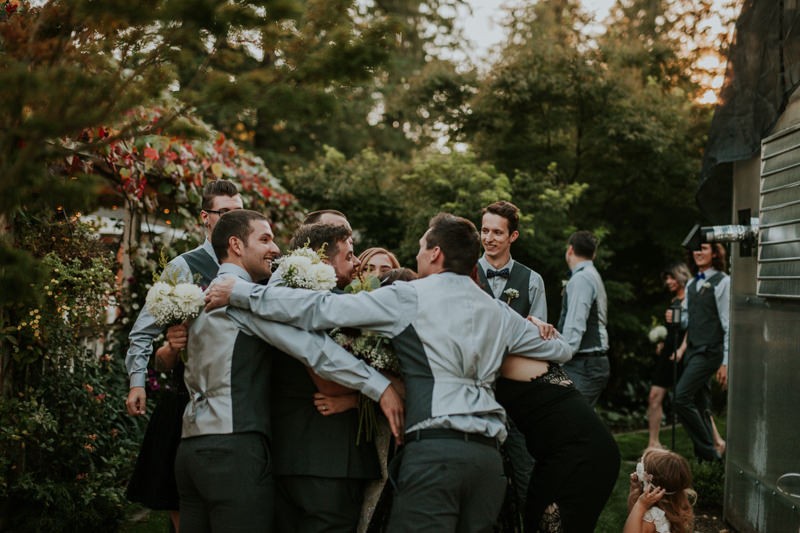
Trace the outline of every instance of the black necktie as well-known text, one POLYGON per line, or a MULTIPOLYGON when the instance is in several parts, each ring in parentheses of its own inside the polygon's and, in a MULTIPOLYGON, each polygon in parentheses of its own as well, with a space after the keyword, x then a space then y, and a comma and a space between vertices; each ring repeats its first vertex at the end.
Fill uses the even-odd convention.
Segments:
POLYGON ((497 276, 508 279, 509 275, 509 268, 506 267, 500 270, 496 270, 488 269, 486 275, 488 280, 497 276))

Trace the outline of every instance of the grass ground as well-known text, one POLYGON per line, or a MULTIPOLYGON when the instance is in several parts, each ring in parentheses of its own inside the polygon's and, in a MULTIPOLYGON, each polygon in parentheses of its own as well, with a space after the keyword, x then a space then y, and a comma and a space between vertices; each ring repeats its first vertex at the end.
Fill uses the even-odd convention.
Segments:
MULTIPOLYGON (((622 531, 627 515, 627 499, 629 483, 629 474, 635 469, 635 465, 648 443, 648 435, 646 431, 636 431, 614 435, 621 453, 622 461, 618 479, 609 501, 600 517, 596 530, 597 533, 618 533, 622 531)), ((170 531, 167 512, 149 512, 137 506, 131 506, 128 513, 129 519, 120 530, 124 533, 164 533, 170 531)), ((704 502, 700 493, 696 513, 699 519, 695 529, 699 533, 717 533, 722 528, 704 525, 708 523, 721 523, 721 509, 712 502, 704 502), (702 515, 709 516, 708 520, 701 520, 702 515)), ((693 456, 691 441, 679 425, 676 432, 675 451, 688 458, 693 456)), ((663 445, 671 446, 671 427, 661 431, 660 440, 663 445)), ((725 419, 716 419, 719 431, 725 436, 725 419)))

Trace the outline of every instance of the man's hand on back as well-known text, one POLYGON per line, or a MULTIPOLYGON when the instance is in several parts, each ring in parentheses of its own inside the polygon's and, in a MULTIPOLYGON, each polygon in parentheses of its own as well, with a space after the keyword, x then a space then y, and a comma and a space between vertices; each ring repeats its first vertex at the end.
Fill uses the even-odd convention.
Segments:
POLYGON ((227 278, 212 284, 206 291, 205 296, 206 305, 205 309, 207 312, 220 307, 228 305, 235 282, 234 278, 227 278))

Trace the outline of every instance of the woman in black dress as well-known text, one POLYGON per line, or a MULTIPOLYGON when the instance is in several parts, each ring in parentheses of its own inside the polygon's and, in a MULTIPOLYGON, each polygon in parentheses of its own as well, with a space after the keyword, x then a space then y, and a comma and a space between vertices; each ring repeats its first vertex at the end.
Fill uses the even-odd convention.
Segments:
MULTIPOLYGON (((669 327, 666 339, 656 345, 656 361, 651 388, 649 393, 647 414, 648 418, 649 440, 648 447, 661 448, 662 446, 659 440, 659 435, 663 414, 663 401, 667 391, 673 386, 680 372, 679 364, 672 359, 673 353, 677 347, 678 356, 677 360, 680 361, 686 346, 682 344, 686 330, 669 327)), ((671 305, 680 301, 682 308, 685 304, 685 286, 691 277, 690 271, 684 262, 670 264, 662 273, 662 279, 671 294, 671 305)))
POLYGON ((590 533, 594 531, 597 520, 609 497, 619 474, 620 456, 616 443, 608 430, 591 407, 573 385, 560 365, 509 355, 501 368, 501 375, 496 384, 496 397, 525 437, 527 449, 535 460, 524 511, 525 532, 538 532, 590 533))
POLYGON ((173 530, 178 532, 179 514, 179 497, 174 472, 174 465, 177 449, 181 439, 182 419, 185 407, 188 402, 188 393, 183 380, 184 365, 178 356, 181 350, 186 347, 187 331, 183 325, 169 327, 166 334, 168 341, 156 351, 157 368, 171 369, 165 371, 169 376, 168 382, 159 392, 158 401, 148 423, 135 468, 128 485, 126 497, 131 501, 139 503, 152 510, 169 511, 173 530))

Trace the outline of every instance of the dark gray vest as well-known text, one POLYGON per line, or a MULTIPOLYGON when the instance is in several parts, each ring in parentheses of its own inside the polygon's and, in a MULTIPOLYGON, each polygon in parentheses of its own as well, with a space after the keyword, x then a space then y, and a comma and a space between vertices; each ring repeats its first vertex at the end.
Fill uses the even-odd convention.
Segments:
POLYGON ((181 256, 186 262, 195 280, 193 280, 205 289, 216 276, 219 266, 213 257, 212 258, 204 248, 201 246, 185 253, 181 256))
POLYGON ((706 280, 698 280, 690 289, 688 308, 689 318, 687 344, 692 347, 706 346, 709 350, 719 351, 723 350, 724 336, 724 331, 721 324, 716 303, 715 292, 717 285, 726 277, 722 272, 718 272, 706 280), (707 283, 712 286, 707 288, 702 285, 707 283))
MULTIPOLYGON (((585 351, 600 346, 602 342, 600 331, 600 324, 596 297, 592 302, 589 314, 587 318, 586 330, 582 336, 578 352, 585 351)), ((568 310, 568 304, 567 289, 565 286, 562 296, 562 300, 561 311, 557 327, 558 331, 563 331, 568 310)))
POLYGON ((192 324, 190 329, 185 377, 190 401, 183 418, 183 438, 205 435, 256 432, 271 437, 270 418, 270 395, 272 356, 273 348, 260 338, 243 333, 228 315, 223 307, 207 312, 202 312, 192 324))
MULTIPOLYGON (((519 292, 519 296, 509 301, 508 297, 502 294, 497 298, 507 303, 519 314, 524 317, 527 317, 531 306, 529 284, 532 270, 518 262, 514 261, 512 268, 503 291, 504 292, 508 289, 514 289, 519 292)), ((493 298, 495 297, 489 284, 485 272, 479 263, 478 268, 479 283, 482 289, 493 298)))

